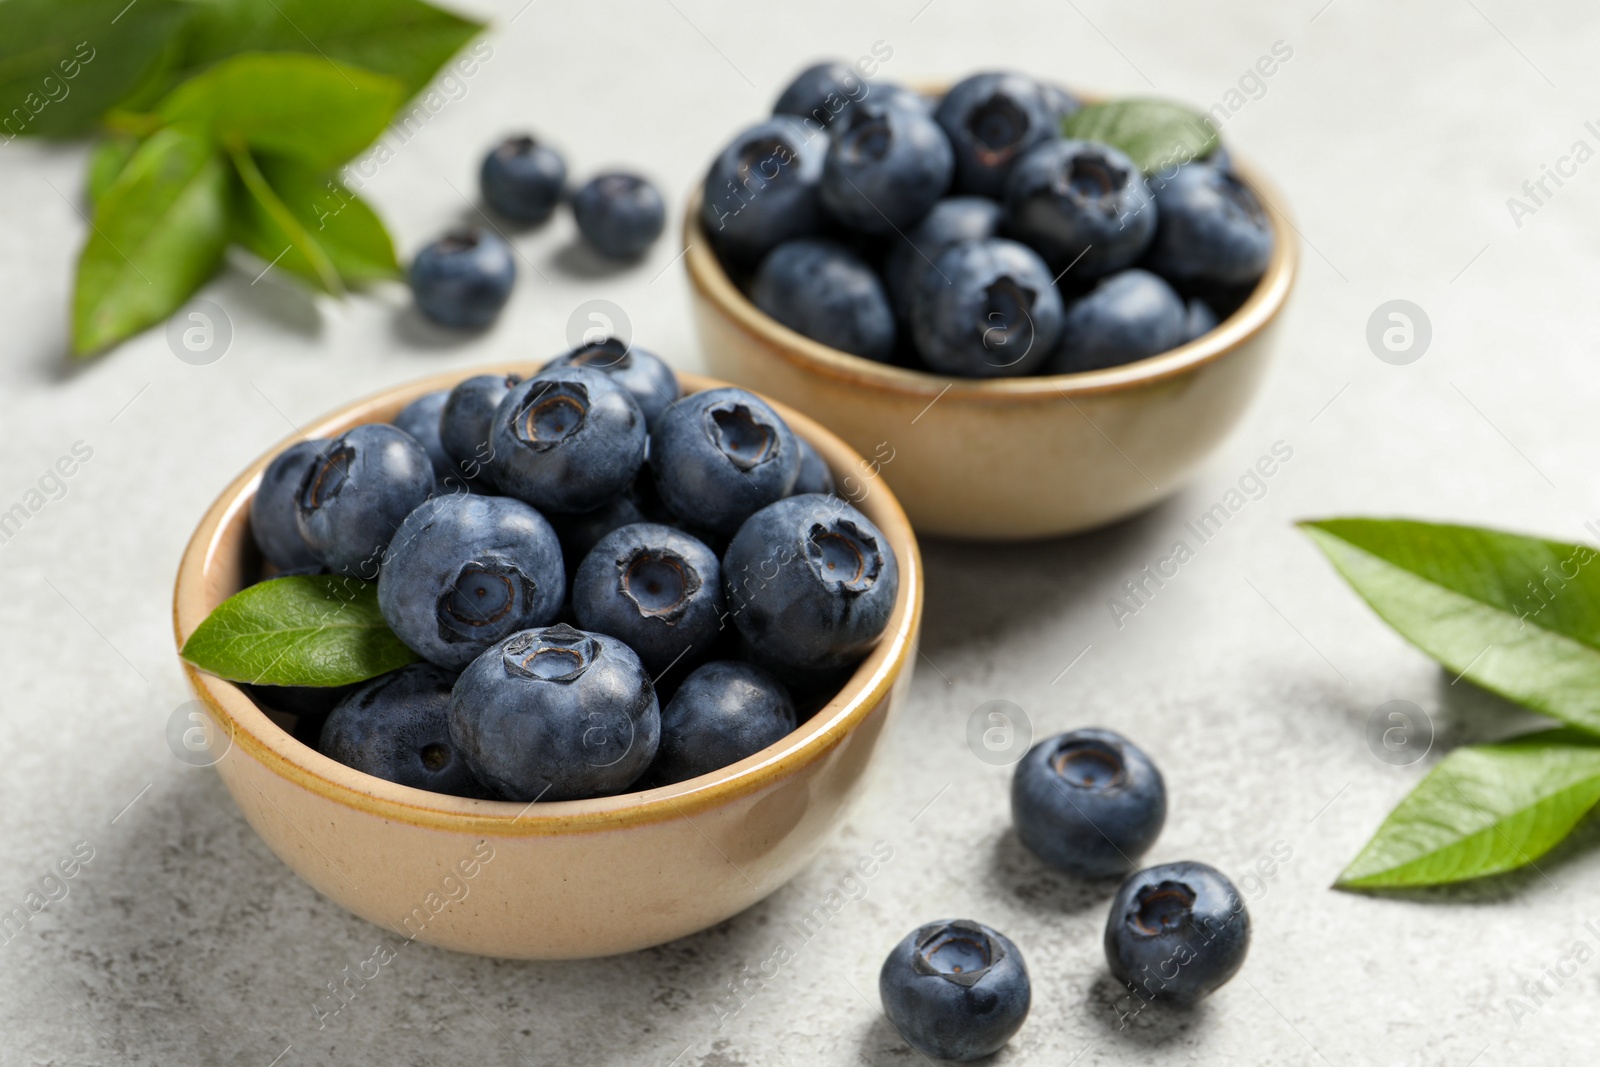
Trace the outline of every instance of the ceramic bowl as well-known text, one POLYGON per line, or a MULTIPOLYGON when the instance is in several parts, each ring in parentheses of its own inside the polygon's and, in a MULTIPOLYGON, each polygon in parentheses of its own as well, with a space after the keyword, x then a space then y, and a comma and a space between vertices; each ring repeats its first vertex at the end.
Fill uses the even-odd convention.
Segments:
MULTIPOLYGON (((883 639, 831 701, 781 742, 713 774, 671 786, 621 796, 530 805, 444 796, 389 783, 339 764, 293 738, 237 685, 183 665, 206 715, 202 717, 214 764, 247 821, 281 859, 320 893, 395 934, 464 952, 515 958, 593 957, 649 947, 704 929, 749 907, 795 875, 820 849, 862 787, 889 718, 906 697, 923 601, 923 578, 917 543, 900 505, 880 480, 865 485, 856 503, 885 534, 900 561, 900 591, 883 639)), ((247 468, 208 509, 182 557, 175 589, 174 622, 179 648, 214 607, 248 582, 258 566, 248 527, 249 503, 267 463, 287 440, 247 468)), ((511 365, 458 371, 403 385, 345 406, 306 428, 308 437, 329 437, 357 424, 389 420, 409 401, 474 373, 533 372, 533 366, 511 365)), ((795 431, 813 444, 838 477, 863 471, 860 457, 810 418, 774 403, 795 431)), ((686 392, 723 384, 683 374, 686 392)))
POLYGON ((710 372, 781 400, 821 420, 859 452, 875 457, 920 534, 979 540, 1028 540, 1089 530, 1135 514, 1180 489, 1241 418, 1265 373, 1280 316, 1294 282, 1297 259, 1296 231, 1279 207, 1283 200, 1251 167, 1234 156, 1234 171, 1259 194, 1275 232, 1275 250, 1262 278, 1244 304, 1206 336, 1156 356, 1108 369, 1073 374, 981 380, 956 378, 878 363, 831 348, 788 329, 755 307, 732 281, 715 255, 699 219, 700 191, 691 195, 684 228, 685 256, 699 338, 710 372))

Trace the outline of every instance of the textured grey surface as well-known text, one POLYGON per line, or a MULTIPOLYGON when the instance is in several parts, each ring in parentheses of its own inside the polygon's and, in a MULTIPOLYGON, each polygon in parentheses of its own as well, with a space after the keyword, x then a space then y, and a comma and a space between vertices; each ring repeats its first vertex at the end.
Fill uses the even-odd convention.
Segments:
POLYGON ((640 341, 687 369, 699 365, 671 241, 635 269, 607 274, 570 248, 570 220, 518 240, 524 276, 502 323, 483 338, 441 346, 405 315, 403 296, 313 303, 275 278, 235 269, 207 289, 236 331, 226 358, 208 367, 180 363, 157 331, 80 370, 62 357, 71 266, 85 227, 76 211, 84 148, 18 142, 0 147, 1 511, 79 440, 94 455, 0 552, 0 658, 7 680, 0 745, 0 912, 20 903, 80 841, 94 852, 67 892, 0 947, 0 1064, 576 1063, 689 1065, 918 1062, 878 1013, 875 972, 888 946, 921 920, 962 915, 993 923, 1022 945, 1035 981, 1034 1013, 999 1063, 1564 1063, 1589 1056, 1600 1016, 1592 827, 1529 873, 1406 902, 1332 893, 1326 885, 1443 747, 1509 731, 1507 708, 1446 678, 1369 614, 1289 523, 1298 516, 1385 512, 1495 523, 1576 539, 1600 513, 1593 303, 1600 163, 1581 168, 1517 226, 1505 201, 1582 138, 1595 147, 1594 9, 1577 3, 1132 3, 828 2, 770 5, 701 0, 507 1, 484 68, 384 164, 367 187, 407 250, 465 213, 477 154, 499 132, 530 125, 565 146, 577 175, 628 162, 656 174, 678 203, 717 143, 764 108, 789 73, 815 54, 862 55, 879 39, 895 48, 884 74, 909 80, 1007 63, 1106 91, 1219 102, 1279 39, 1294 52, 1224 129, 1286 191, 1306 240, 1303 274, 1264 396, 1198 481, 1152 513, 1094 536, 1016 548, 925 546, 930 601, 915 687, 870 794, 831 847, 795 882, 722 927, 634 957, 568 964, 499 963, 410 945, 321 1030, 312 1003, 386 936, 314 894, 253 837, 212 772, 182 766, 163 740, 167 718, 186 697, 171 647, 167 600, 176 559, 201 510, 236 471, 297 424, 352 396, 445 367, 555 353, 576 305, 597 296, 625 307, 640 341), (1098 945, 1106 901, 1039 868, 1008 832, 1005 771, 976 759, 965 743, 969 713, 991 698, 1017 702, 1040 732, 1101 722, 1141 741, 1167 772, 1172 817, 1151 859, 1202 858, 1238 876, 1276 848, 1293 852, 1254 892, 1255 945, 1240 978, 1189 1015, 1146 1012, 1121 1025, 1098 945), (1117 626, 1107 602, 1279 440, 1294 456, 1138 613, 1117 626), (1397 769, 1375 759, 1362 737, 1368 714, 1387 699, 1410 699, 1432 714, 1439 740, 1424 763, 1397 769), (1433 321, 1432 347, 1409 367, 1380 363, 1364 341, 1369 314, 1396 297, 1419 303, 1433 321), (852 895, 789 963, 733 1001, 728 986, 758 972, 785 928, 840 889, 852 895), (894 853, 869 882, 844 882, 856 858, 882 840, 894 853), (1535 1001, 1527 984, 1558 965, 1574 974, 1535 1001))

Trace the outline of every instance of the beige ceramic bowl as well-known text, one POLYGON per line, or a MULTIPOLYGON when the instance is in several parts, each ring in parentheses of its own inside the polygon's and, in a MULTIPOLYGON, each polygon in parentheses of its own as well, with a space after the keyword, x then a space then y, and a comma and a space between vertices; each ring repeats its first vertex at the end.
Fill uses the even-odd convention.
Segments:
MULTIPOLYGON (((185 672, 209 716, 205 728, 218 771, 248 822, 284 862, 320 892, 375 924, 453 950, 503 957, 560 958, 600 956, 648 947, 706 928, 752 905, 796 874, 817 852, 860 790, 888 719, 906 695, 923 600, 919 550, 903 511, 882 482, 871 482, 857 504, 889 539, 900 564, 900 593, 883 640, 837 696, 783 741, 714 774, 672 786, 618 797, 528 805, 450 797, 400 786, 353 771, 293 739, 237 686, 184 664, 185 672)), ((244 586, 254 553, 248 529, 249 502, 275 449, 245 470, 208 510, 184 553, 175 586, 175 629, 179 647, 217 604, 244 586)), ((414 382, 346 406, 306 429, 308 436, 329 437, 357 424, 389 420, 409 401, 485 369, 475 368, 414 382)), ((860 472, 860 457, 810 419, 775 403, 794 430, 814 445, 837 476, 860 472)), ((684 375, 684 389, 695 392, 722 383, 684 375)), ((510 365, 486 369, 491 373, 534 369, 510 365)))
POLYGON ((1234 156, 1234 169, 1261 197, 1275 229, 1275 251, 1263 277, 1244 305, 1209 334, 1164 354, 1114 368, 1076 374, 983 380, 955 378, 881 364, 825 346, 779 324, 755 307, 734 285, 713 253, 699 219, 700 193, 692 195, 685 222, 686 259, 700 341, 712 373, 773 396, 821 420, 863 455, 890 458, 882 469, 920 534, 984 540, 1033 539, 1088 530, 1134 514, 1178 490, 1242 416, 1267 367, 1275 326, 1295 279, 1297 252, 1294 229, 1276 205, 1283 202, 1257 174, 1234 156))

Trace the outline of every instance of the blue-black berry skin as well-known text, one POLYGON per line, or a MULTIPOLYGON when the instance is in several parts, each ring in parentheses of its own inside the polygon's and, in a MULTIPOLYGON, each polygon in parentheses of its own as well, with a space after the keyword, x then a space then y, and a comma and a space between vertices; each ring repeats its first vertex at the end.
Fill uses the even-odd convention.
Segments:
POLYGON ((471 494, 450 494, 429 500, 405 518, 381 567, 378 591, 380 608, 392 631, 414 651, 439 665, 459 672, 492 644, 512 633, 553 623, 562 608, 566 590, 566 575, 558 539, 550 525, 533 507, 512 498, 471 494))
POLYGON ((1112 146, 1079 140, 1053 140, 1033 148, 1015 165, 1004 191, 1004 228, 1007 235, 1034 248, 1057 274, 1071 271, 1069 281, 1086 282, 1133 265, 1151 247, 1160 213, 1145 177, 1126 155, 1112 146))
POLYGON ((263 557, 279 571, 301 571, 320 567, 321 561, 306 543, 297 526, 295 500, 302 481, 328 443, 321 441, 307 440, 294 443, 274 457, 265 470, 250 506, 250 525, 253 538, 263 557))
POLYGON ((424 448, 411 436, 389 424, 369 424, 353 428, 327 444, 320 457, 305 470, 295 496, 295 516, 298 528, 310 551, 333 572, 375 581, 384 552, 404 518, 435 491, 433 466, 424 448))
POLYGON ((444 451, 454 462, 458 477, 473 488, 492 491, 493 421, 501 403, 513 388, 523 380, 519 374, 504 375, 477 375, 463 380, 452 388, 440 413, 439 438, 444 451))
POLYGON ((500 142, 486 155, 480 169, 480 188, 484 198, 495 211, 507 218, 521 223, 536 224, 547 220, 560 201, 567 175, 567 166, 559 153, 528 135, 514 135, 500 142))
POLYGON ((529 503, 544 513, 576 514, 591 511, 620 494, 629 486, 644 460, 647 432, 643 413, 628 391, 603 372, 579 366, 549 368, 516 386, 497 409, 492 430, 492 476, 500 491, 529 503))
POLYGON ((718 660, 700 665, 682 682, 662 712, 662 741, 651 773, 660 784, 670 784, 707 774, 743 759, 779 741, 796 727, 796 713, 793 701, 783 685, 769 672, 749 662, 718 660))
POLYGON ((609 172, 591 179, 573 194, 572 207, 579 231, 588 244, 605 257, 622 260, 635 259, 643 255, 660 236, 665 226, 665 203, 658 188, 646 179, 628 172, 609 172))
POLYGON ((1149 757, 1120 734, 1099 728, 1085 728, 1057 735, 1035 744, 1014 768, 1011 791, 1013 825, 1022 843, 1049 865, 1082 878, 1121 877, 1131 870, 1159 836, 1166 816, 1166 795, 1163 777, 1149 757))
POLYGON ((865 101, 853 106, 849 115, 834 125, 823 173, 820 195, 825 209, 837 221, 854 232, 883 236, 896 234, 919 221, 949 188, 955 164, 948 138, 924 108, 865 101))
POLYGON ((1230 980, 1243 965, 1251 937, 1251 923, 1246 905, 1233 883, 1216 869, 1199 862, 1177 862, 1137 871, 1123 883, 1112 903, 1103 941, 1111 973, 1141 1000, 1190 1005, 1206 997, 1230 980))
POLYGON ((653 426, 659 416, 680 394, 680 385, 672 368, 657 355, 615 337, 608 337, 585 343, 547 363, 543 369, 571 366, 580 366, 603 372, 629 392, 643 412, 648 426, 653 426))
POLYGON ((1161 277, 1135 267, 1104 278, 1096 287, 1066 310, 1060 344, 1046 371, 1061 374, 1100 369, 1150 357, 1174 348, 1189 340, 1189 314, 1181 297, 1161 277))
POLYGON ((945 374, 975 378, 1013 377, 1037 372, 1049 359, 1060 339, 1064 313, 1061 298, 1047 266, 1033 250, 1015 241, 998 238, 957 243, 938 257, 934 269, 920 274, 912 298, 912 332, 919 354, 929 369, 945 374))
POLYGON ((957 196, 940 200, 919 223, 902 237, 893 238, 884 260, 883 279, 893 306, 903 316, 910 316, 912 294, 918 281, 924 273, 931 271, 939 256, 954 245, 963 241, 985 240, 999 235, 1002 209, 996 201, 983 197, 957 196))
POLYGON ((473 776, 449 737, 447 713, 456 674, 431 665, 413 665, 373 679, 344 698, 329 714, 320 734, 319 749, 324 755, 364 773, 413 788, 466 797, 487 798, 490 794, 473 776))
POLYGON ((733 534, 753 513, 791 493, 799 472, 800 454, 795 437, 779 415, 759 397, 739 388, 725 387, 692 394, 677 401, 661 417, 651 441, 650 462, 657 491, 667 508, 686 523, 724 537, 733 534))
POLYGON ((985 924, 957 919, 925 924, 906 936, 889 954, 880 970, 879 989, 883 1010, 902 1037, 923 1055, 939 1060, 970 1061, 989 1056, 1003 1048, 1024 1024, 1031 1004, 1031 985, 1023 955, 1014 943, 985 924))
POLYGON ((953 86, 936 108, 935 116, 953 146, 955 163, 955 189, 962 194, 1000 198, 1013 167, 1029 149, 1043 142, 1059 138, 1059 99, 1050 95, 1032 78, 1011 72, 986 72, 972 75, 953 86))
POLYGON ((516 276, 515 257, 509 245, 497 235, 484 230, 470 229, 454 231, 421 249, 413 259, 408 276, 417 308, 425 317, 442 326, 459 329, 482 329, 492 324, 508 301, 516 276))
POLYGON ((578 799, 623 792, 643 774, 656 754, 660 737, 660 712, 654 688, 636 654, 618 639, 559 625, 517 633, 493 646, 471 664, 455 684, 449 707, 449 735, 477 778, 505 799, 519 801, 578 799))
POLYGON ((816 494, 833 495, 836 491, 836 485, 831 471, 817 450, 805 439, 796 434, 796 440, 801 456, 799 471, 791 495, 816 494))
POLYGON ((849 65, 839 61, 824 61, 813 65, 800 72, 781 93, 773 108, 774 115, 791 115, 814 124, 821 129, 826 129, 855 102, 866 97, 871 91, 871 86, 849 65))
POLYGON ((650 523, 638 523, 616 529, 602 538, 579 566, 572 586, 572 607, 580 628, 622 639, 633 649, 654 679, 673 667, 688 668, 702 660, 721 635, 724 614, 719 560, 700 540, 671 527, 650 523))
POLYGON ((443 446, 441 434, 441 418, 451 390, 441 389, 424 395, 408 404, 393 418, 393 424, 416 439, 425 449, 434 468, 437 486, 443 491, 458 491, 463 488, 462 480, 456 470, 455 463, 443 446))
POLYGON ((751 301, 774 320, 820 343, 865 358, 886 362, 893 355, 896 335, 895 317, 880 277, 865 260, 839 242, 824 238, 800 238, 778 245, 762 261, 751 284, 751 301))
POLYGON ((1199 298, 1190 298, 1186 304, 1185 327, 1185 341, 1193 341, 1214 330, 1219 324, 1218 317, 1209 304, 1199 298))
POLYGON ((826 221, 819 192, 829 139, 826 133, 806 129, 798 118, 781 114, 742 131, 713 161, 705 181, 699 220, 709 239, 725 261, 750 268, 780 242, 817 233, 826 221))
POLYGON ((899 570, 895 554, 880 530, 855 508, 837 497, 806 495, 790 497, 754 513, 740 528, 725 553, 723 563, 724 591, 728 611, 741 635, 763 660, 804 672, 825 671, 859 661, 881 638, 898 594, 899 570))
POLYGON ((1256 195, 1241 181, 1225 169, 1199 162, 1179 167, 1171 177, 1156 183, 1155 199, 1158 224, 1148 261, 1151 268, 1174 282, 1236 286, 1251 284, 1262 275, 1272 254, 1274 240, 1271 222, 1256 195))

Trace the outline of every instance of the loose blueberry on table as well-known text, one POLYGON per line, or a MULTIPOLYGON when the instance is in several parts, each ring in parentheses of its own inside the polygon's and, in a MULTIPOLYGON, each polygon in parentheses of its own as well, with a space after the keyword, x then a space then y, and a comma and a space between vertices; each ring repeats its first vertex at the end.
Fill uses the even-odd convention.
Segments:
POLYGON ((605 337, 556 357, 533 376, 477 375, 408 403, 393 424, 360 425, 331 440, 300 442, 273 459, 251 504, 251 528, 269 575, 327 571, 376 582, 377 607, 391 632, 423 661, 314 702, 294 688, 263 687, 262 699, 305 720, 301 735, 331 757, 368 774, 432 792, 530 802, 592 797, 687 781, 746 758, 783 739, 802 720, 792 686, 825 677, 835 685, 881 640, 898 593, 894 552, 866 515, 832 493, 834 477, 820 457, 764 400, 740 388, 716 388, 684 397, 669 365, 644 350, 605 337))
POLYGON ((1202 337, 1243 304, 1271 260, 1275 230, 1255 192, 1236 175, 1225 147, 1147 173, 1116 145, 1066 137, 1063 127, 1083 106, 1062 87, 1011 71, 974 73, 934 100, 892 83, 865 81, 844 63, 822 62, 803 70, 779 97, 771 117, 741 132, 714 159, 704 180, 699 222, 715 255, 757 308, 790 330, 849 355, 947 376, 978 378, 1084 373, 1147 359, 1202 337))
POLYGON ((943 1060, 969 1061, 991 1055, 1001 1049, 1023 1025, 1031 1004, 1030 980, 1021 952, 1010 940, 984 924, 958 919, 925 924, 906 936, 890 953, 880 969, 879 988, 883 1010, 903 1038, 925 1056, 943 1060))
POLYGON ((1178 861, 1133 873, 1122 885, 1112 903, 1104 937, 1105 949, 1111 973, 1142 1000, 1188 1005, 1201 1000, 1231 979, 1243 965, 1250 941, 1250 919, 1242 897, 1228 878, 1207 864, 1178 861))
POLYGON ((1061 734, 1035 744, 1014 768, 1011 791, 1011 807, 1015 828, 1022 843, 1049 865, 1086 879, 1125 875, 1158 837, 1166 816, 1165 785, 1158 769, 1140 749, 1114 731, 1087 727, 1061 734))
POLYGON ((560 200, 567 175, 566 163, 558 152, 528 134, 507 137, 486 155, 480 170, 480 187, 485 201, 502 216, 520 223, 537 224, 549 218, 560 200))
POLYGON ((626 172, 610 172, 592 179, 577 190, 572 201, 574 215, 581 235, 601 255, 614 259, 633 259, 639 257, 658 239, 665 227, 665 203, 658 189, 644 178, 626 172))
POLYGON ((482 329, 493 322, 508 300, 517 274, 512 248, 497 235, 481 229, 454 230, 420 250, 412 261, 408 277, 417 308, 424 316, 439 325, 457 329, 482 329))

